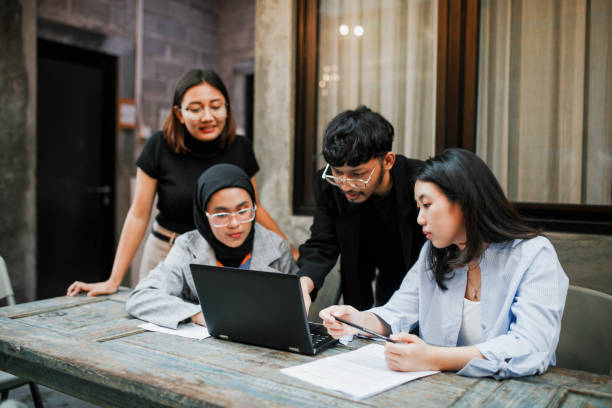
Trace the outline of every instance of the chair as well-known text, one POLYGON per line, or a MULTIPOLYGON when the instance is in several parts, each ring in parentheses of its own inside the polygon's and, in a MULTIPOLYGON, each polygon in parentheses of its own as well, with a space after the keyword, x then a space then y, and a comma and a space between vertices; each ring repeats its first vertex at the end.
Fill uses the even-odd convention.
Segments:
POLYGON ((13 400, 5 400, 0 402, 0 408, 27 408, 29 407, 25 404, 19 401, 13 400))
MULTIPOLYGON (((32 395, 32 398, 36 408, 42 408, 43 406, 41 397, 37 386, 35 383, 2 371, 0 371, 0 383, 1 401, 7 400, 9 391, 15 388, 28 384, 32 395)), ((8 305, 14 305, 16 304, 12 287, 4 259, 0 255, 0 300, 6 298, 8 305)))
POLYGON ((612 296, 604 293, 589 289, 570 285, 567 296, 564 312, 559 343, 557 350, 557 367, 582 370, 600 374, 607 374, 612 375, 612 296))
POLYGON ((327 307, 338 303, 341 292, 341 279, 339 267, 339 261, 326 277, 323 285, 318 292, 317 297, 311 305, 308 315, 308 320, 314 322, 320 323, 322 321, 319 317, 319 311, 327 307))

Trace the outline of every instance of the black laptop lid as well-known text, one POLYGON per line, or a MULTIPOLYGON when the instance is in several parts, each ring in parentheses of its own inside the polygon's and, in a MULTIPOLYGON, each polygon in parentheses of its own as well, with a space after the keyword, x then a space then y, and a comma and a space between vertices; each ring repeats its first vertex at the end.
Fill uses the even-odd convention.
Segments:
POLYGON ((298 277, 293 275, 225 267, 191 264, 191 269, 207 327, 211 335, 225 339, 284 350, 297 351, 308 354, 312 353, 309 330, 298 277))

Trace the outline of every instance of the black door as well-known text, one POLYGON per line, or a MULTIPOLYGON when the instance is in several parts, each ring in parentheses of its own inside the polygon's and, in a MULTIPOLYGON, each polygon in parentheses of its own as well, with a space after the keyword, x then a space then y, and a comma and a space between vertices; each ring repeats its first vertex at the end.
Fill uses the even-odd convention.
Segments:
POLYGON ((69 284, 74 280, 99 281, 109 277, 113 258, 114 181, 116 58, 111 56, 47 41, 38 40, 37 125, 37 293, 38 299, 64 295, 69 284))

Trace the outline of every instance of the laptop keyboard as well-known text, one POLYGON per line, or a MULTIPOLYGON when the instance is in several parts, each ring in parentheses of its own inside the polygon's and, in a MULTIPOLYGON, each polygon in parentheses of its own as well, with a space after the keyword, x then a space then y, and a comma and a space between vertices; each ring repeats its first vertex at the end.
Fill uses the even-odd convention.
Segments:
POLYGON ((315 349, 319 347, 328 341, 329 341, 330 337, 331 336, 311 333, 311 338, 312 344, 315 349))
POLYGON ((331 337, 327 334, 327 330, 321 325, 317 324, 309 323, 310 333, 312 344, 315 349, 326 343, 330 341, 331 337))

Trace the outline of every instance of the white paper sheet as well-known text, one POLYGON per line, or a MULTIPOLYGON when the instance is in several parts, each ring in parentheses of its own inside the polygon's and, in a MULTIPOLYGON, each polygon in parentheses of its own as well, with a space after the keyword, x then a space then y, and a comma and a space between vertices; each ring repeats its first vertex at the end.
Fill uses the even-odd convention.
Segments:
POLYGON ((352 335, 347 335, 343 337, 342 336, 339 340, 339 343, 345 346, 346 346, 352 341, 354 336, 352 335))
POLYGON ((377 344, 370 344, 357 350, 317 360, 313 362, 279 370, 283 373, 322 387, 342 392, 355 399, 363 399, 412 380, 437 373, 439 371, 405 372, 398 372, 390 370, 387 366, 384 357, 384 346, 377 344))
POLYGON ((180 324, 176 330, 163 327, 150 323, 140 324, 139 327, 149 331, 154 331, 168 334, 197 339, 201 340, 205 338, 210 337, 210 335, 206 327, 201 326, 195 323, 188 323, 180 324))

